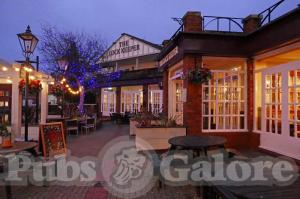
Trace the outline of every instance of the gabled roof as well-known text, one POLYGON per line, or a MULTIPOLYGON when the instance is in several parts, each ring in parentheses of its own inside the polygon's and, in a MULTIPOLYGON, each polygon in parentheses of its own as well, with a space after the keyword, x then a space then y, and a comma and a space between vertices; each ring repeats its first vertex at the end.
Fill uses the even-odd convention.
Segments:
POLYGON ((153 43, 140 38, 127 33, 122 33, 120 37, 113 42, 105 52, 101 55, 99 59, 99 63, 101 62, 101 58, 102 60, 108 52, 113 49, 113 48, 117 43, 119 41, 125 36, 126 36, 143 44, 146 45, 150 46, 153 50, 154 48, 157 54, 158 54, 162 48, 162 46, 157 44, 155 44, 153 43))
POLYGON ((118 38, 120 38, 124 35, 126 35, 140 41, 149 45, 160 50, 162 49, 162 46, 157 44, 155 44, 151 42, 145 40, 129 34, 127 33, 122 33, 120 37, 118 38))

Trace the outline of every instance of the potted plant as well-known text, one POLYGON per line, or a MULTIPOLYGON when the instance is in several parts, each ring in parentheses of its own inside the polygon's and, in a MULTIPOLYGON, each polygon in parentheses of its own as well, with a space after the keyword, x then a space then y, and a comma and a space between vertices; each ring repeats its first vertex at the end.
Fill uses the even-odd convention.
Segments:
POLYGON ((2 148, 7 148, 12 147, 11 137, 11 133, 8 130, 6 125, 4 124, 0 124, 0 135, 2 138, 2 148))

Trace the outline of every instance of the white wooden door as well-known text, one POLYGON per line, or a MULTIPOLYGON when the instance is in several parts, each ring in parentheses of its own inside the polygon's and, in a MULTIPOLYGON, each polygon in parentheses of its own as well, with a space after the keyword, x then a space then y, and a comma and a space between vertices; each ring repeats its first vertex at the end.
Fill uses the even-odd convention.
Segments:
POLYGON ((300 62, 294 62, 266 69, 262 73, 262 124, 261 143, 261 147, 272 151, 298 159, 300 159, 300 62))
POLYGON ((104 91, 102 95, 102 107, 101 107, 103 117, 104 116, 110 116, 110 114, 115 112, 116 106, 115 108, 116 104, 116 96, 115 92, 111 91, 104 91))
POLYGON ((123 92, 122 93, 122 107, 121 112, 123 113, 128 112, 135 113, 140 112, 143 99, 143 95, 141 91, 125 91, 123 92))

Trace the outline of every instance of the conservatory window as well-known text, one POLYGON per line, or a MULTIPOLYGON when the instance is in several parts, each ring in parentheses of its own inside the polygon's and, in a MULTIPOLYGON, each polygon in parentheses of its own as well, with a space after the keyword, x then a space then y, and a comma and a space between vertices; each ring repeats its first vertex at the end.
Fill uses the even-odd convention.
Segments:
POLYGON ((231 131, 246 130, 246 94, 245 90, 246 86, 246 75, 243 70, 239 69, 233 69, 229 70, 212 70, 212 76, 211 80, 202 87, 203 101, 202 105, 203 107, 203 130, 212 131, 231 131))

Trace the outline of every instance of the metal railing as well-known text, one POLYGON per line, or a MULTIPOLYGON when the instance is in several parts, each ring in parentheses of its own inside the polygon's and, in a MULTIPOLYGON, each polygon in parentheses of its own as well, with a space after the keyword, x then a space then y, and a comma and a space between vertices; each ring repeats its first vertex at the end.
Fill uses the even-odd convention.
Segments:
POLYGON ((280 1, 268 8, 260 13, 259 12, 259 16, 263 17, 262 18, 262 22, 261 20, 260 26, 262 26, 271 22, 272 20, 272 14, 277 7, 282 4, 285 0, 280 0, 280 1))
POLYGON ((243 22, 242 24, 243 18, 224 17, 214 16, 203 16, 203 26, 202 24, 203 30, 217 31, 230 32, 243 32, 243 22), (214 23, 214 26, 211 25, 214 23))
POLYGON ((172 41, 179 33, 183 31, 183 24, 181 25, 180 26, 178 29, 173 35, 170 39, 172 41))

